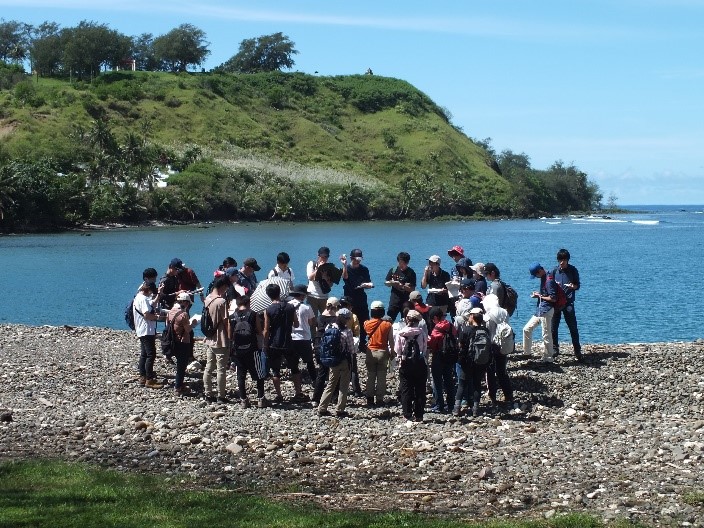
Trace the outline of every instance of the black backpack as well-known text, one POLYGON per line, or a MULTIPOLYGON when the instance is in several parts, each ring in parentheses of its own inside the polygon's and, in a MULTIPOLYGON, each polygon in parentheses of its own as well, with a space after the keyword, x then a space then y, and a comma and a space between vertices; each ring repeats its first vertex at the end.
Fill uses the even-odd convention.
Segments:
MULTIPOLYGON (((134 309, 134 297, 124 309, 124 315, 125 321, 128 327, 132 330, 136 330, 133 307, 134 309)), ((138 313, 143 316, 143 314, 137 310, 138 313)))
POLYGON ((339 328, 335 325, 329 324, 325 329, 320 343, 319 358, 321 365, 329 368, 337 366, 343 361, 344 357, 342 349, 342 334, 339 328))
POLYGON ((420 347, 418 341, 418 336, 408 337, 404 346, 404 355, 407 361, 416 364, 424 363, 424 359, 420 351, 420 347))
POLYGON ((206 338, 213 338, 216 334, 217 329, 214 323, 209 311, 209 307, 215 299, 213 299, 206 305, 204 305, 201 317, 200 324, 200 329, 203 334, 206 338))
POLYGON ((497 279, 504 288, 504 294, 503 299, 499 299, 499 303, 500 307, 505 309, 508 313, 509 317, 513 315, 517 307, 518 295, 517 291, 510 285, 499 279, 497 279))
POLYGON ((242 350, 248 350, 256 341, 255 332, 251 322, 253 313, 251 310, 237 310, 231 318, 233 325, 232 338, 233 344, 232 348, 242 350))
POLYGON ((457 339, 451 328, 448 332, 444 334, 443 339, 442 346, 440 350, 440 353, 444 361, 453 363, 457 362, 459 354, 459 347, 457 339))
POLYGON ((161 349, 164 356, 171 356, 175 354, 176 350, 176 346, 177 338, 176 334, 174 330, 174 324, 175 320, 180 314, 179 312, 172 320, 166 324, 166 326, 161 335, 161 349))
POLYGON ((480 366, 487 365, 490 361, 492 357, 491 343, 488 332, 485 327, 476 327, 476 328, 469 345, 469 355, 473 363, 480 366))

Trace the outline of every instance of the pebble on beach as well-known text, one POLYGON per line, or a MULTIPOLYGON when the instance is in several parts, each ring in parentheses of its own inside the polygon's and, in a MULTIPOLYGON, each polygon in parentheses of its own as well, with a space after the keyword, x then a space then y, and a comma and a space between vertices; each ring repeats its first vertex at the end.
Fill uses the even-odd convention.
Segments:
MULTIPOLYGON (((670 522, 685 526, 704 526, 704 509, 684 501, 687 493, 704 493, 704 342, 583 346, 585 362, 576 362, 565 345, 555 365, 545 365, 518 353, 508 362, 519 408, 491 408, 485 394, 479 418, 426 412, 423 423, 406 422, 395 399, 398 378, 391 374, 386 408, 365 408, 365 398, 349 398, 349 417, 316 417, 311 403, 289 403, 294 388, 288 377, 282 382, 286 403, 259 410, 254 393, 248 395, 253 407, 243 410, 237 400, 235 373, 227 373, 232 404, 206 403, 200 396, 176 397, 173 390, 174 368, 157 358, 156 369, 165 389, 146 389, 137 383, 139 344, 132 332, 80 327, 35 327, 1 324, 0 360, 3 389, 0 393, 0 460, 46 457, 83 461, 114 469, 161 472, 176 482, 187 479, 218 484, 245 485, 287 500, 314 501, 332 508, 366 508, 462 514, 463 518, 512 517, 549 518, 564 512, 586 511, 607 520, 623 519, 650 524, 670 522)), ((200 371, 186 377, 195 389, 202 388, 200 371)), ((196 357, 203 357, 203 344, 196 344, 196 357)), ((359 360, 361 379, 365 379, 363 359, 359 360)))

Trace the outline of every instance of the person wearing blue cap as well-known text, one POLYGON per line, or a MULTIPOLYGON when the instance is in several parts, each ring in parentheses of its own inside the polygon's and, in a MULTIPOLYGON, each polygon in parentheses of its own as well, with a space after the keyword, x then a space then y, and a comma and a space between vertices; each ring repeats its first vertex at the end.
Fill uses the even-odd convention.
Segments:
POLYGON ((554 312, 554 304, 557 300, 557 285, 553 278, 548 276, 544 268, 538 262, 534 262, 529 269, 530 275, 534 278, 540 278, 540 286, 538 290, 531 293, 531 297, 537 299, 535 313, 523 328, 523 346, 524 354, 531 355, 532 345, 532 334, 537 326, 541 325, 544 350, 542 361, 548 363, 553 363, 552 320, 554 312))

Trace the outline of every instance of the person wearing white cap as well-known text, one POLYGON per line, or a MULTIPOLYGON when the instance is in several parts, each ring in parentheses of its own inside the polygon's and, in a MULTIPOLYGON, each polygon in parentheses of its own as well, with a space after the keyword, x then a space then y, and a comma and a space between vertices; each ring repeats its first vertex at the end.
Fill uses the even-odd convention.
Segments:
POLYGON ((418 325, 422 319, 421 314, 415 310, 409 310, 405 316, 406 326, 400 330, 395 339, 395 351, 399 364, 399 389, 401 397, 402 411, 404 418, 417 422, 422 422, 426 400, 426 382, 428 374, 427 346, 428 336, 427 331, 418 325))
POLYGON ((440 267, 441 261, 439 255, 431 255, 428 259, 428 264, 425 268, 421 283, 421 288, 427 288, 428 294, 426 298, 426 303, 431 306, 436 306, 442 309, 443 313, 447 313, 449 302, 449 295, 446 284, 451 280, 449 273, 440 267))
POLYGON ((378 300, 371 303, 371 318, 364 323, 368 338, 368 344, 365 363, 367 368, 366 398, 368 407, 375 405, 383 405, 383 401, 386 390, 386 376, 390 353, 394 346, 391 322, 384 320, 384 303, 378 300))
POLYGON ((176 359, 176 373, 174 386, 176 394, 180 396, 189 393, 188 388, 184 385, 184 381, 187 364, 193 353, 193 332, 189 314, 189 310, 193 303, 188 292, 182 292, 177 295, 174 307, 167 313, 167 325, 173 325, 174 349, 172 352, 176 359))

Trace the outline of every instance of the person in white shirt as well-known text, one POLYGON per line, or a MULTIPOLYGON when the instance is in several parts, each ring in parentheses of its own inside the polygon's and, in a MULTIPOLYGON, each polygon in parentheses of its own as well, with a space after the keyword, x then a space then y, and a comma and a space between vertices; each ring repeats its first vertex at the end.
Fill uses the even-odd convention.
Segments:
POLYGON ((156 323, 158 316, 155 311, 164 286, 160 286, 157 295, 152 298, 151 285, 145 281, 139 288, 138 292, 133 301, 133 314, 136 334, 140 341, 141 352, 138 366, 139 372, 139 383, 145 387, 158 389, 163 388, 162 384, 158 383, 154 369, 154 364, 156 357, 156 323))
POLYGON ((292 286, 295 280, 293 272, 291 268, 289 267, 290 257, 287 252, 280 252, 277 256, 277 265, 273 269, 269 271, 268 278, 276 277, 280 277, 285 279, 289 281, 292 286))

